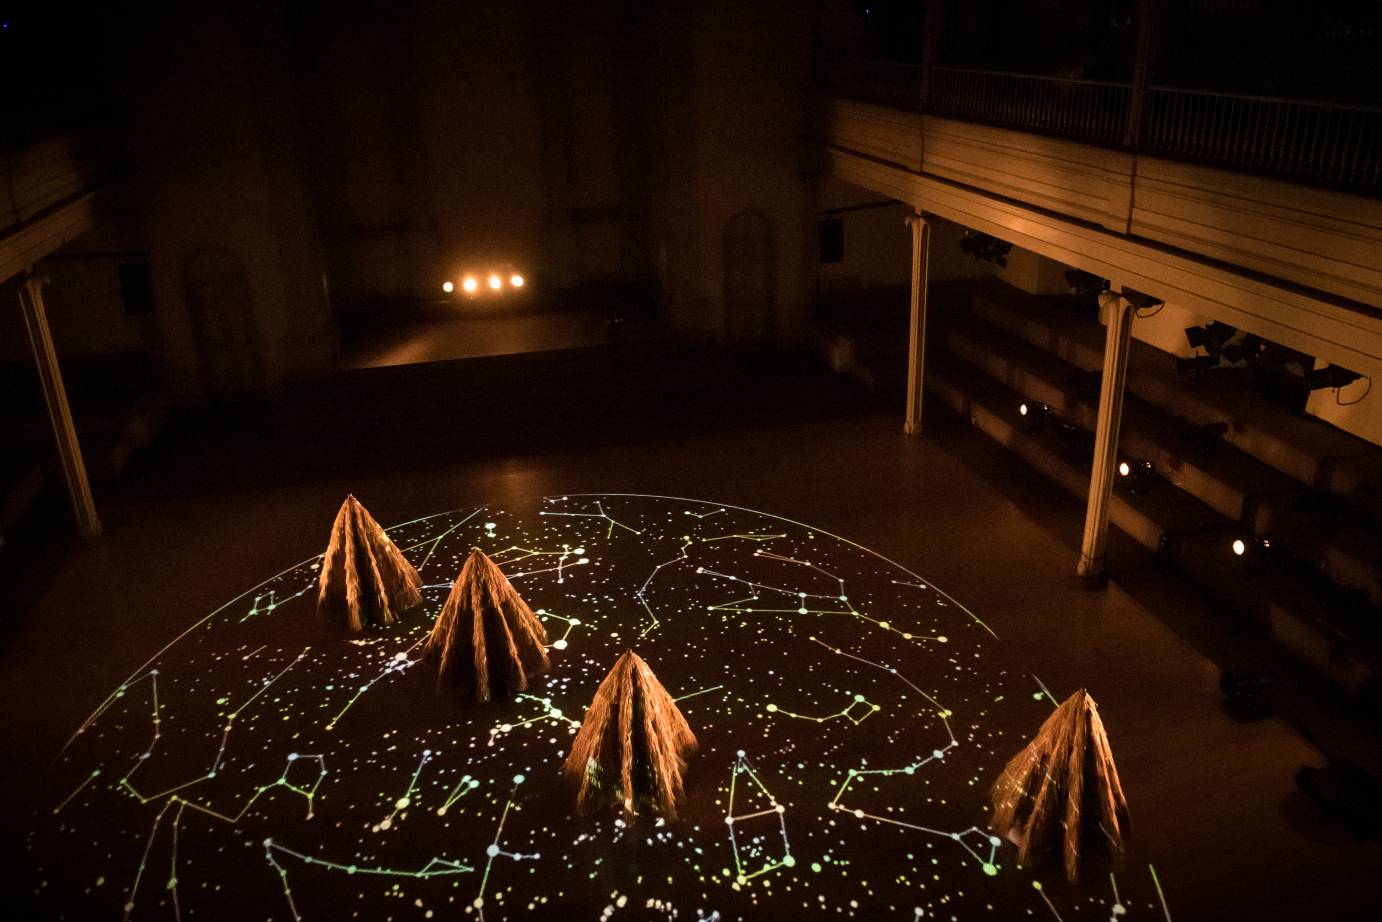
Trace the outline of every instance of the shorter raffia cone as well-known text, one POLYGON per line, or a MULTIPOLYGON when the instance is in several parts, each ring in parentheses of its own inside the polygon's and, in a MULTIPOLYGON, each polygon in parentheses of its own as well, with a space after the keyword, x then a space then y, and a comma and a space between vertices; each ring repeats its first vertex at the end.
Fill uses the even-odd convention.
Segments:
POLYGON ((335 518, 328 546, 322 560, 319 579, 318 612, 342 623, 351 631, 359 631, 369 624, 388 624, 397 621, 397 612, 411 608, 421 603, 419 576, 378 523, 353 495, 348 495, 335 518))
POLYGON ((526 690, 529 676, 545 671, 550 666, 545 647, 548 638, 544 626, 495 563, 479 549, 474 549, 463 565, 446 602, 424 646, 424 656, 438 664, 438 685, 472 686, 476 700, 487 703, 492 697, 526 690))
POLYGON ((697 740, 674 701, 645 662, 631 650, 623 654, 598 689, 582 723, 563 771, 580 782, 577 805, 582 810, 608 802, 620 802, 628 815, 635 815, 641 806, 668 817, 674 817, 677 802, 681 799, 688 756, 696 750, 697 740))
POLYGON ((1024 865, 1061 846, 1067 878, 1074 883, 1082 854, 1104 851, 1118 864, 1125 858, 1130 827, 1128 810, 1097 705, 1085 690, 1073 694, 1047 719, 1032 742, 1008 764, 990 792, 993 811, 990 826, 996 833, 1007 835, 1018 847, 1018 862, 1024 865))

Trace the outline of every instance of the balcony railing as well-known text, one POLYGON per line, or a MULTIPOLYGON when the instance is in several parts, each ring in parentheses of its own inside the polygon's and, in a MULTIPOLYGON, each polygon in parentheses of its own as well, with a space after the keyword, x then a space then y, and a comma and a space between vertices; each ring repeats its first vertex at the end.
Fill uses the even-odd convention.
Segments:
POLYGON ((1303 181, 1376 192, 1382 189, 1382 110, 1348 105, 1183 90, 1169 87, 1151 87, 1148 92, 1146 121, 1143 130, 1143 148, 1160 154, 1220 164, 1303 181))
POLYGON ((1103 144, 1119 144, 1125 127, 1130 88, 1127 84, 938 67, 931 69, 928 91, 930 110, 942 115, 987 122, 1074 137, 1103 144))
POLYGON ((840 95, 967 120, 1046 133, 1110 147, 1118 147, 1368 194, 1382 193, 1382 109, 1348 105, 1150 86, 1138 107, 1131 84, 866 60, 855 60, 832 71, 827 89, 840 95))

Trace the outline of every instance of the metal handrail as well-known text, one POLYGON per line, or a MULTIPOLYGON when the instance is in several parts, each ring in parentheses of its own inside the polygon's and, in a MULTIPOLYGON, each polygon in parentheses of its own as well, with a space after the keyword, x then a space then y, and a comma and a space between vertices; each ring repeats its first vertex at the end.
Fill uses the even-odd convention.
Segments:
POLYGON ((1283 97, 1270 97, 1257 95, 1180 87, 1152 85, 1148 87, 1150 92, 1185 95, 1201 97, 1218 97, 1237 100, 1267 103, 1298 105, 1334 109, 1362 111, 1382 115, 1382 107, 1369 106, 1360 104, 1312 99, 1283 97))
POLYGON ((1363 105, 1159 86, 1147 86, 1140 100, 1133 100, 1134 88, 1130 83, 957 67, 942 67, 874 59, 854 59, 831 75, 835 91, 876 102, 946 116, 1057 135, 1105 146, 1136 150, 1295 180, 1375 194, 1382 190, 1382 109, 1363 105))
MULTIPOLYGON (((958 73, 1009 78, 1020 78, 1025 81, 1032 81, 1107 87, 1128 88, 1132 85, 1126 82, 1095 80, 1080 78, 1063 77, 1058 75, 1028 74, 1018 72, 943 66, 933 66, 929 69, 934 72, 958 73)), ((923 65, 908 65, 919 68, 923 65)), ((873 63, 886 63, 881 61, 873 63)))

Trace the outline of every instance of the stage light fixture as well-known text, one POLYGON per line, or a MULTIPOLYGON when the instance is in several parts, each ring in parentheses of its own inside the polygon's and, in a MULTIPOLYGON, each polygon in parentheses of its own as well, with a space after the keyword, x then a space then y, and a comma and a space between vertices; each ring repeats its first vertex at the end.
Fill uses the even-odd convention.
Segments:
POLYGON ((447 280, 443 283, 442 288, 445 293, 452 293, 455 287, 453 281, 447 280))
POLYGON ((525 283, 525 279, 521 274, 515 273, 510 276, 510 285, 515 288, 522 288, 525 283))
POLYGON ((1238 722, 1251 722, 1271 716, 1273 709, 1273 698, 1274 678, 1270 674, 1251 667, 1236 667, 1222 669, 1218 685, 1224 696, 1222 703, 1223 711, 1238 722))
POLYGON ((1019 414, 1025 417, 1029 414, 1029 408, 1026 403, 1022 403, 1019 407, 1019 414))
POLYGON ((1131 467, 1126 461, 1119 463, 1119 474, 1124 477, 1130 476, 1131 471, 1131 467))
POLYGON ((1196 370, 1211 368, 1215 367, 1219 362, 1219 357, 1215 355, 1196 355, 1188 357, 1180 357, 1176 359, 1177 367, 1181 369, 1196 370))
POLYGON ((477 291, 479 286, 478 281, 472 276, 467 276, 463 281, 462 286, 465 292, 469 293, 473 293, 477 291))
POLYGON ((496 274, 491 274, 488 279, 488 286, 493 290, 499 290, 502 286, 502 279, 496 274))
POLYGON ((1307 386, 1311 391, 1328 388, 1342 388, 1363 376, 1337 365, 1330 364, 1323 368, 1310 371, 1307 376, 1307 386))
POLYGON ((1235 539, 1231 545, 1233 553, 1237 556, 1242 556, 1246 553, 1247 547, 1245 542, 1241 539, 1235 539))

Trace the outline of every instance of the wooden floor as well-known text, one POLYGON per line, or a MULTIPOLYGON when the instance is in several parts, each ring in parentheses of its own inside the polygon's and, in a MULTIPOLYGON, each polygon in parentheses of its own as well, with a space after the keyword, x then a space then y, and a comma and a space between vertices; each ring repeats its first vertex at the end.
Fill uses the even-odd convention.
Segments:
MULTIPOLYGON (((257 423, 243 411, 190 425, 184 438, 173 437, 123 495, 105 499, 106 536, 50 560, 51 575, 12 618, 0 668, 0 730, 10 742, 0 775, 7 845, 28 825, 29 792, 63 742, 105 693, 198 616, 321 549, 332 514, 351 491, 385 524, 478 503, 524 508, 541 496, 568 493, 649 493, 730 503, 795 519, 857 541, 928 578, 978 614, 1059 697, 1084 686, 1099 700, 1133 813, 1135 859, 1157 866, 1174 919, 1343 918, 1378 903, 1369 888, 1382 861, 1379 844, 1361 844, 1320 817, 1291 781, 1297 766, 1324 760, 1286 721, 1235 724, 1218 709, 1217 668, 1200 650, 1221 658, 1239 655, 1249 642, 1207 627, 1209 611, 1124 541, 1114 545, 1114 584, 1096 591, 1073 579, 1080 510, 1051 494, 965 425, 939 423, 920 441, 902 436, 898 414, 799 363, 785 369, 754 355, 725 360, 688 385, 675 368, 615 367, 606 356, 586 356, 567 369, 587 386, 577 394, 558 381, 550 405, 491 437, 455 389, 435 391, 442 408, 405 403, 417 397, 400 378, 350 382, 354 398, 308 426, 304 408, 271 407, 257 423), (394 420, 383 442, 351 422, 372 419, 361 396, 376 386, 373 410, 394 420), (460 434, 437 429, 447 412, 471 420, 460 434), (601 394, 619 407, 598 413, 601 394)), ((1325 714, 1311 730, 1372 754, 1378 742, 1317 689, 1303 692, 1325 714)), ((543 376, 543 368, 516 364, 517 374, 543 376)))

